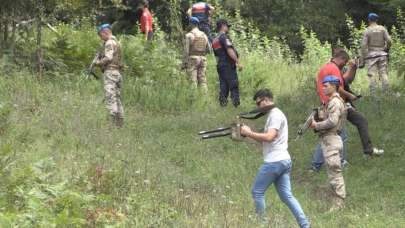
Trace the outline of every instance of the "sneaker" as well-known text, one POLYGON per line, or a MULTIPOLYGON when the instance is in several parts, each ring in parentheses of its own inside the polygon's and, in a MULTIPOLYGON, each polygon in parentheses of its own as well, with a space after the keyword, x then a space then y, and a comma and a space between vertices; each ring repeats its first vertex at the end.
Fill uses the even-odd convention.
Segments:
POLYGON ((372 153, 372 155, 376 155, 379 156, 384 154, 384 150, 380 149, 374 147, 372 153))
POLYGON ((311 166, 309 170, 311 173, 318 173, 320 171, 320 167, 318 168, 312 165, 311 166))

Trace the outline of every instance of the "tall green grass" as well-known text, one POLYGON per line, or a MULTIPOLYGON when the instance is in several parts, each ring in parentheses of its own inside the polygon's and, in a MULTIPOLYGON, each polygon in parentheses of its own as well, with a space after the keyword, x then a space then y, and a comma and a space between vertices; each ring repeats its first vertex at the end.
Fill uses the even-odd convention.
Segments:
MULTIPOLYGON (((214 57, 208 56, 208 73, 209 93, 205 96, 191 88, 184 73, 179 70, 180 52, 159 33, 153 44, 148 46, 138 36, 119 36, 123 45, 126 66, 124 70, 123 99, 125 111, 125 127, 117 130, 108 120, 103 100, 102 82, 94 80, 86 80, 83 71, 100 43, 91 26, 84 24, 79 28, 61 24, 57 29, 62 36, 50 32, 45 35, 46 47, 47 76, 39 82, 29 68, 19 67, 6 58, 0 59, 0 195, 0 227, 259 227, 250 193, 251 185, 258 168, 262 162, 260 145, 250 141, 236 144, 227 138, 201 141, 196 133, 201 130, 223 126, 232 122, 235 114, 255 107, 251 97, 256 89, 266 87, 273 89, 277 104, 288 116, 290 131, 289 149, 294 163, 292 176, 293 190, 314 227, 405 227, 405 196, 402 190, 405 186, 404 176, 403 137, 404 83, 391 68, 392 91, 388 94, 381 94, 378 99, 368 96, 366 70, 359 70, 354 89, 366 96, 357 103, 358 108, 367 116, 371 135, 376 146, 385 149, 386 153, 382 158, 363 159, 361 145, 355 129, 349 124, 349 166, 344 173, 348 194, 347 207, 338 213, 328 213, 329 203, 327 178, 325 172, 314 174, 307 171, 317 137, 310 132, 296 141, 294 132, 318 102, 315 91, 314 79, 320 65, 329 60, 330 45, 319 43, 315 34, 302 31, 303 39, 307 48, 300 63, 279 39, 257 42, 247 42, 236 32, 234 42, 242 51, 241 55, 245 68, 240 74, 242 106, 221 108, 217 102, 218 83, 214 57)), ((295 227, 296 223, 285 205, 280 201, 272 187, 267 194, 269 222, 266 227, 295 227)), ((264 119, 246 122, 256 129, 262 128, 264 119)))

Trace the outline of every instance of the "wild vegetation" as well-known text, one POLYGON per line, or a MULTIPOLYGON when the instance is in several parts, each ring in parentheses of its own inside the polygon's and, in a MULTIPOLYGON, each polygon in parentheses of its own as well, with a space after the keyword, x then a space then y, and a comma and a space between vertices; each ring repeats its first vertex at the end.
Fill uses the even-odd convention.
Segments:
MULTIPOLYGON (((317 137, 309 131, 303 138, 296 139, 295 131, 318 102, 315 92, 314 78, 319 67, 329 59, 332 44, 320 41, 316 33, 304 26, 300 29, 300 39, 304 48, 302 55, 292 50, 285 39, 280 37, 270 38, 237 13, 231 17, 234 27, 231 35, 240 51, 245 68, 240 74, 242 105, 236 109, 232 107, 220 108, 217 102, 218 83, 214 56, 209 56, 208 72, 209 94, 205 96, 191 89, 184 73, 180 71, 180 46, 158 27, 157 37, 151 45, 145 44, 141 36, 118 34, 124 48, 125 63, 123 97, 125 112, 125 127, 117 130, 108 120, 103 101, 103 94, 101 82, 87 77, 84 71, 101 43, 95 32, 94 19, 81 17, 73 23, 52 23, 53 30, 45 26, 42 31, 43 73, 39 78, 37 68, 37 38, 34 27, 28 25, 26 31, 16 30, 14 44, 3 51, 0 61, 0 208, 0 227, 258 227, 249 188, 262 161, 260 146, 252 142, 235 143, 225 138, 201 142, 196 133, 203 129, 219 127, 230 123, 236 114, 253 108, 252 94, 259 88, 268 87, 275 93, 277 103, 288 117, 290 134, 289 150, 293 158, 293 190, 314 227, 405 227, 404 161, 403 146, 404 123, 403 118, 405 85, 403 76, 405 51, 403 11, 397 10, 398 26, 391 30, 394 41, 390 58, 390 75, 391 89, 388 94, 380 94, 377 99, 368 95, 366 69, 359 70, 354 86, 355 91, 365 96, 355 104, 367 116, 372 137, 376 145, 387 151, 382 158, 364 159, 356 129, 349 125, 349 165, 344 172, 348 194, 347 208, 337 213, 327 213, 329 205, 328 186, 324 169, 320 174, 309 173, 308 167, 317 137)), ((296 222, 271 188, 267 195, 269 222, 268 227, 294 227, 296 222)), ((347 49, 355 54, 363 27, 357 26, 348 16, 345 23, 350 33, 347 49)), ((247 122, 257 129, 262 128, 263 120, 247 122)))

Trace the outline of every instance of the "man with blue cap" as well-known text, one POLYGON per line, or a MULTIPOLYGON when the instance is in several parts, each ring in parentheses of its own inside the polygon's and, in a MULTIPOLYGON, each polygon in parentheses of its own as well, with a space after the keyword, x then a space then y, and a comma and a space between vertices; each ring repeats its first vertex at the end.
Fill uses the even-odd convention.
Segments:
POLYGON ((310 127, 316 130, 319 135, 321 145, 327 168, 328 179, 333 191, 331 211, 342 209, 344 206, 344 200, 346 197, 345 183, 343 178, 341 161, 339 152, 343 147, 342 138, 338 135, 343 129, 345 123, 347 112, 344 100, 340 96, 338 92, 341 82, 338 76, 332 75, 327 75, 322 81, 323 86, 322 91, 329 99, 322 107, 315 119, 312 123, 310 127))
POLYGON ((183 66, 182 68, 187 70, 187 74, 194 87, 200 86, 206 94, 207 91, 207 82, 205 74, 206 70, 207 62, 205 55, 208 47, 208 38, 204 32, 200 31, 198 27, 199 21, 198 17, 191 17, 190 20, 191 28, 192 28, 190 32, 186 34, 184 44, 183 66))
POLYGON ((368 76, 370 84, 369 86, 371 94, 374 94, 379 86, 377 81, 381 80, 382 84, 382 90, 386 90, 389 86, 388 75, 388 59, 389 51, 392 42, 390 37, 385 27, 377 24, 379 16, 374 13, 369 13, 368 17, 368 21, 369 25, 363 35, 361 46, 361 59, 362 65, 367 64, 368 68, 368 76))
POLYGON ((121 46, 119 42, 116 38, 112 33, 110 24, 103 24, 98 27, 98 33, 100 37, 104 42, 103 49, 100 54, 100 58, 96 61, 96 65, 101 67, 104 75, 104 85, 106 106, 110 113, 113 123, 118 127, 122 127, 123 123, 123 108, 121 100, 120 92, 122 85, 122 77, 120 71, 122 67, 122 57, 121 46))

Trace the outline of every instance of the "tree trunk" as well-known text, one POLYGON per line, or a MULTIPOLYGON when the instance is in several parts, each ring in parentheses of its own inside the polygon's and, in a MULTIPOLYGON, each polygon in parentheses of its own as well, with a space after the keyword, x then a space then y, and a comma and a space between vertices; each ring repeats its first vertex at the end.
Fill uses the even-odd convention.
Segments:
POLYGON ((38 17, 37 20, 37 52, 38 70, 38 77, 41 81, 42 78, 43 72, 43 61, 42 44, 42 22, 41 17, 38 17))
POLYGON ((16 17, 14 12, 12 13, 13 17, 12 17, 13 19, 11 25, 12 26, 11 30, 10 45, 10 51, 12 54, 12 56, 15 56, 15 42, 16 28, 16 24, 17 24, 15 19, 16 17))
MULTIPOLYGON (((2 57, 3 53, 3 49, 5 48, 4 46, 4 42, 1 38, 0 36, 0 57, 2 57)), ((3 24, 3 18, 0 17, 0 34, 1 34, 3 27, 4 22, 3 24)), ((0 13, 2 14, 2 12, 0 9, 0 13)))
POLYGON ((3 45, 3 49, 7 49, 8 47, 8 39, 9 33, 8 35, 9 29, 9 23, 8 25, 9 21, 6 19, 4 20, 3 21, 3 43, 2 41, 3 45))

